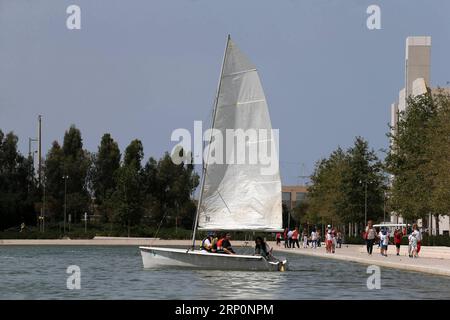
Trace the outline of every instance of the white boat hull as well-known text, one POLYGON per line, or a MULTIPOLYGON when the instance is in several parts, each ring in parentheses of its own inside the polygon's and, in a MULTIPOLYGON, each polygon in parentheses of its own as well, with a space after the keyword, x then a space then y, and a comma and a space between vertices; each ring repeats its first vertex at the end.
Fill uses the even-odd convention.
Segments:
POLYGON ((282 271, 287 270, 287 260, 276 262, 271 262, 260 256, 222 254, 216 253, 210 253, 199 251, 193 251, 185 249, 150 247, 139 247, 141 252, 144 268, 152 268, 181 267, 204 269, 227 270, 271 271, 282 271))

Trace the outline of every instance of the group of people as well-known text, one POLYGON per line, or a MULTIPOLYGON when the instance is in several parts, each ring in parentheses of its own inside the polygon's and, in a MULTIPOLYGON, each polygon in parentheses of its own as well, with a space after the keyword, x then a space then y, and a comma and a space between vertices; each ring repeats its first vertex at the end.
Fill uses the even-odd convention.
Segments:
MULTIPOLYGON (((294 230, 285 229, 283 234, 279 233, 276 234, 276 244, 281 247, 281 241, 284 240, 284 248, 300 248, 300 241, 302 241, 302 247, 305 248, 309 247, 314 248, 321 247, 322 240, 321 233, 317 228, 313 228, 310 234, 308 232, 305 228, 301 234, 297 226, 294 230)), ((330 225, 328 225, 325 231, 325 244, 327 253, 334 253, 336 247, 339 248, 342 246, 342 234, 330 225)))
MULTIPOLYGON (((366 242, 367 252, 370 256, 373 252, 373 248, 374 244, 378 242, 378 246, 380 249, 380 255, 387 257, 388 246, 390 242, 390 238, 391 236, 388 228, 382 226, 379 232, 374 228, 372 220, 369 220, 364 232, 363 236, 366 242)), ((408 237, 408 256, 412 258, 417 258, 421 248, 422 234, 416 223, 412 227, 412 231, 408 237)), ((396 255, 399 256, 402 239, 406 235, 407 231, 406 229, 401 230, 400 228, 396 228, 393 235, 393 242, 396 247, 396 255)))
POLYGON ((298 227, 294 227, 296 228, 293 230, 289 230, 289 228, 284 229, 283 237, 280 232, 276 234, 276 243, 279 247, 281 244, 281 240, 284 239, 284 247, 287 248, 295 248, 295 246, 300 247, 299 241, 301 236, 298 227))
MULTIPOLYGON (((232 247, 231 242, 231 233, 216 234, 215 232, 208 232, 207 236, 203 239, 200 248, 201 251, 207 253, 235 254, 237 254, 232 247)), ((273 260, 272 249, 263 238, 258 236, 255 240, 255 255, 263 256, 265 258, 269 260, 273 260)))
POLYGON ((341 248, 342 247, 343 239, 342 233, 330 225, 328 225, 326 231, 326 252, 329 253, 335 253, 335 249, 337 248, 341 248))
POLYGON ((204 252, 215 253, 232 254, 236 254, 231 244, 231 234, 229 233, 217 234, 213 232, 208 232, 207 236, 203 239, 200 248, 200 250, 204 252))

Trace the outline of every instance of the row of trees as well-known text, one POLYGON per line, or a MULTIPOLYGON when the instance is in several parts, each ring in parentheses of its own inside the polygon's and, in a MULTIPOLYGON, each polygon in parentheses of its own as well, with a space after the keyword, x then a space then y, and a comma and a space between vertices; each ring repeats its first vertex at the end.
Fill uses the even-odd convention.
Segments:
POLYGON ((12 132, 5 134, 0 129, 0 231, 10 226, 19 224, 24 221, 27 222, 35 222, 34 204, 38 199, 36 196, 36 185, 31 175, 32 162, 20 154, 17 149, 18 138, 12 132))
POLYGON ((384 215, 386 181, 383 169, 382 163, 377 157, 374 151, 369 149, 368 142, 357 136, 353 146, 346 150, 339 147, 328 157, 317 162, 314 172, 311 177, 311 184, 307 198, 294 211, 294 218, 301 223, 316 224, 333 223, 347 226, 351 224, 353 232, 355 224, 359 224, 357 228, 367 219, 378 219, 384 215), (366 203, 367 205, 367 218, 366 215, 366 203))
POLYGON ((316 224, 330 223, 348 225, 354 230, 360 230, 365 219, 381 220, 387 218, 392 212, 410 221, 414 221, 421 218, 427 226, 429 215, 434 215, 439 222, 439 216, 450 214, 450 96, 441 89, 408 99, 406 111, 400 113, 398 124, 388 135, 391 140, 390 148, 384 161, 380 160, 364 139, 357 137, 352 147, 346 150, 339 148, 332 152, 330 156, 317 162, 312 178, 307 199, 294 209, 293 218, 301 223, 316 224))
POLYGON ((55 140, 44 161, 42 182, 39 186, 33 170, 32 159, 25 159, 17 149, 18 138, 11 132, 4 137, 0 130, 0 214, 0 229, 16 226, 24 221, 32 224, 36 224, 36 215, 43 210, 48 222, 61 222, 64 218, 64 206, 66 202, 67 216, 71 216, 73 222, 80 222, 85 212, 95 215, 100 222, 129 227, 143 222, 153 224, 161 222, 172 223, 174 219, 179 219, 185 225, 190 225, 196 208, 191 196, 200 181, 192 165, 174 164, 167 152, 161 159, 157 160, 151 157, 144 163, 144 153, 141 141, 136 139, 129 144, 122 155, 116 141, 107 133, 103 135, 97 153, 92 153, 84 149, 80 130, 73 125, 65 133, 62 146, 55 140))
MULTIPOLYGON (((397 128, 390 136, 392 142, 389 153, 386 159, 386 169, 392 175, 390 193, 390 206, 398 214, 409 220, 414 220, 420 218, 427 222, 429 214, 435 215, 437 222, 440 215, 450 215, 450 96, 441 89, 432 93, 429 89, 427 93, 413 98, 409 98, 407 102, 407 109, 400 114, 397 128)), ((440 225, 436 224, 437 232, 440 225)))
MULTIPOLYGON (((145 163, 142 142, 134 139, 126 148, 122 156, 118 145, 109 134, 104 134, 97 151, 93 153, 83 149, 81 133, 74 125, 66 131, 62 146, 56 140, 46 156, 42 183, 38 184, 35 178, 32 159, 22 156, 17 149, 18 138, 11 132, 5 135, 0 129, 0 230, 25 222, 29 224, 35 224, 37 214, 43 209, 47 218, 55 222, 63 221, 65 195, 67 203, 67 212, 75 223, 81 220, 83 212, 95 213, 101 222, 130 227, 143 222, 153 224, 163 222, 173 224, 175 219, 180 219, 185 227, 191 226, 195 208, 191 195, 200 181, 192 165, 174 164, 167 153, 159 160, 149 158, 145 163)), ((357 136, 352 147, 345 150, 338 148, 327 157, 317 162, 311 181, 307 199, 292 212, 294 219, 301 223, 317 224, 330 223, 348 226, 357 231, 367 219, 379 220, 393 212, 411 221, 421 218, 426 222, 429 215, 448 215, 450 211, 450 96, 441 90, 408 99, 406 111, 400 114, 398 124, 389 134, 391 144, 385 161, 381 161, 363 138, 357 136)))

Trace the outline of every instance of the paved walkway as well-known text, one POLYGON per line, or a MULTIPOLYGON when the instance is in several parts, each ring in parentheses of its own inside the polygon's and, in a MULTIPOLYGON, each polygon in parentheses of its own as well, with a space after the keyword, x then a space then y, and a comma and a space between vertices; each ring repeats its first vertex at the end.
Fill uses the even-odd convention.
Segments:
POLYGON ((316 249, 308 248, 285 249, 284 247, 278 247, 273 243, 269 243, 274 246, 274 250, 280 252, 287 252, 295 254, 299 254, 339 260, 355 262, 370 265, 374 265, 412 271, 423 272, 437 275, 450 276, 450 247, 422 247, 423 253, 419 258, 409 258, 407 254, 407 248, 402 245, 400 257, 395 255, 395 246, 390 246, 388 253, 388 257, 381 256, 375 245, 373 253, 370 257, 366 251, 364 246, 360 245, 343 245, 342 248, 337 248, 335 254, 326 253, 324 245, 316 249))

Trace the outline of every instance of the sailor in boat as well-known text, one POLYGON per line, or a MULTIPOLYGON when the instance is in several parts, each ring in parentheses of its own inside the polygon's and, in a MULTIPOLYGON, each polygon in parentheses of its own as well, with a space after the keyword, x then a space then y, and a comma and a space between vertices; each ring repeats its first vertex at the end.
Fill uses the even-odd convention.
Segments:
POLYGON ((275 259, 272 254, 272 249, 263 239, 263 238, 258 236, 255 240, 255 255, 261 256, 265 258, 266 260, 270 261, 274 261, 275 259))
POLYGON ((203 239, 200 248, 201 252, 207 252, 211 253, 213 249, 213 241, 214 233, 212 232, 208 232, 207 236, 203 239))
POLYGON ((278 263, 278 270, 281 271, 285 271, 285 267, 283 264, 283 262, 273 256, 272 251, 274 250, 267 243, 263 238, 258 236, 255 240, 255 255, 264 257, 267 261, 272 262, 278 263))
POLYGON ((223 235, 223 236, 217 243, 217 253, 231 254, 235 254, 235 252, 232 247, 231 244, 230 240, 231 238, 231 234, 229 233, 227 233, 223 235))
POLYGON ((213 253, 217 253, 217 245, 219 238, 217 233, 215 232, 213 232, 212 241, 212 245, 211 252, 213 253))

